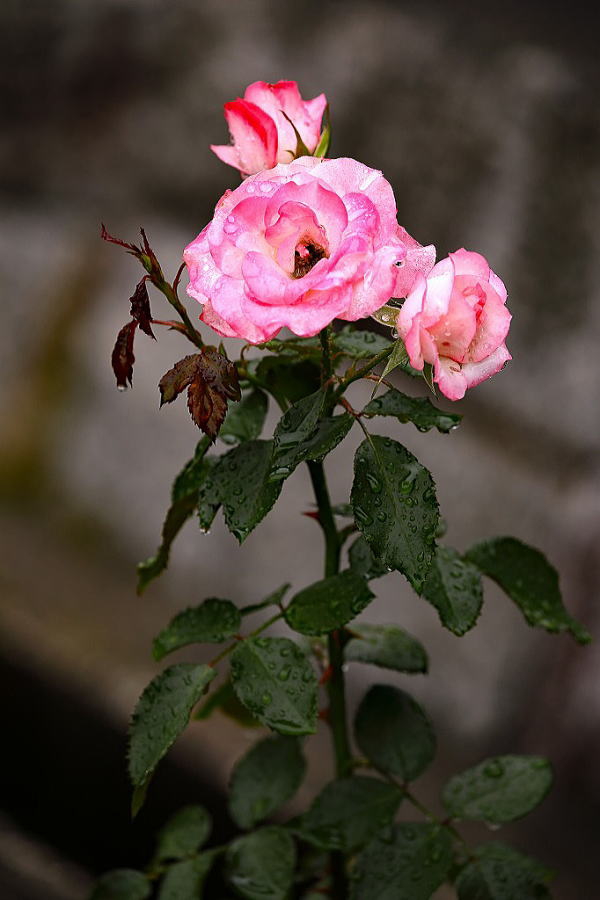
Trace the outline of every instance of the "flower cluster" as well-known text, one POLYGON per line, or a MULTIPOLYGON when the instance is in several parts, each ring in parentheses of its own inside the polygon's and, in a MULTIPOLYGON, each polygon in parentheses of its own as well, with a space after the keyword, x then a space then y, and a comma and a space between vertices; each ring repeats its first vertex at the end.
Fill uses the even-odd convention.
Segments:
POLYGON ((313 336, 337 318, 351 322, 374 314, 392 298, 404 301, 394 323, 415 369, 430 363, 440 391, 453 400, 462 398, 466 390, 496 372, 511 358, 504 342, 510 323, 505 287, 481 254, 460 250, 435 265, 435 247, 420 245, 397 221, 397 209, 392 187, 381 173, 351 158, 325 159, 316 151, 322 147, 321 124, 327 101, 324 94, 304 102, 294 81, 274 84, 256 82, 247 88, 244 96, 224 106, 233 144, 211 147, 220 159, 239 170, 244 181, 218 201, 213 219, 183 253, 190 277, 188 293, 203 305, 201 319, 220 334, 258 344, 271 339, 285 326, 298 336, 313 336))

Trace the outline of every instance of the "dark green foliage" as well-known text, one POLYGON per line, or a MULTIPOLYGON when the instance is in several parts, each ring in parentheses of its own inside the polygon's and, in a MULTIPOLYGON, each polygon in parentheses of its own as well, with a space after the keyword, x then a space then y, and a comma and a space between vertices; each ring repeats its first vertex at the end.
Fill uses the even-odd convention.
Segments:
POLYGON ((370 401, 363 411, 363 415, 371 417, 376 415, 396 417, 402 423, 412 422, 421 431, 425 432, 436 427, 440 432, 447 433, 456 428, 462 419, 461 415, 447 413, 436 408, 428 398, 417 398, 409 396, 395 389, 390 389, 384 394, 370 401))
POLYGON ((144 900, 150 896, 151 890, 150 885, 145 875, 135 870, 129 869, 118 869, 107 873, 99 879, 91 895, 90 900, 144 900))
POLYGON ((390 569, 382 563, 376 559, 369 545, 363 536, 359 536, 351 546, 348 552, 348 557, 350 568, 355 572, 370 580, 389 574, 390 569))
POLYGON ((146 784, 159 761, 186 727, 193 707, 216 674, 210 666, 181 663, 168 668, 161 673, 146 687, 137 704, 131 723, 129 737, 129 773, 134 786, 141 787, 146 784))
POLYGON ((196 853, 209 837, 212 826, 211 817, 204 807, 197 805, 190 805, 179 810, 172 816, 158 833, 157 847, 155 855, 155 861, 160 863, 170 860, 179 860, 184 859, 196 853))
POLYGON ((295 357, 291 359, 285 356, 266 356, 261 359, 256 370, 256 375, 265 386, 268 391, 281 400, 293 403, 317 390, 321 382, 320 366, 312 360, 299 360, 295 357))
POLYGON ((319 581, 296 594, 286 609, 285 618, 289 626, 296 631, 308 635, 319 635, 338 629, 364 610, 374 597, 365 580, 350 569, 341 573, 319 581))
POLYGON ((268 817, 294 795, 301 783, 304 776, 306 764, 298 738, 279 736, 273 736, 256 743, 235 766, 230 783, 229 810, 234 821, 243 829, 250 829, 258 822, 268 817))
POLYGON ((294 842, 288 833, 281 828, 274 826, 269 826, 242 837, 233 842, 227 850, 226 859, 227 878, 239 896, 248 900, 285 900, 294 878, 295 854, 294 842))
POLYGON ((589 633, 571 617, 564 607, 560 591, 558 573, 541 552, 512 537, 500 537, 480 543, 469 550, 466 557, 486 575, 495 581, 517 605, 530 625, 541 627, 550 632, 570 632, 579 643, 588 643, 591 639, 589 633))
POLYGON ((359 706, 355 720, 355 733, 357 744, 364 755, 382 772, 393 775, 404 781, 415 780, 428 766, 435 756, 436 742, 432 727, 422 708, 410 695, 390 685, 374 685, 367 693, 359 706))
POLYGON ((385 833, 375 838, 359 856, 350 894, 351 900, 420 900, 429 900, 434 893, 446 880, 453 863, 452 845, 448 832, 441 826, 417 823, 402 823, 394 827, 391 836, 385 833))
POLYGON ((140 563, 137 568, 138 576, 138 593, 142 593, 146 586, 166 569, 169 559, 171 545, 183 525, 192 515, 196 506, 199 490, 212 464, 205 456, 211 441, 206 437, 199 441, 193 458, 186 464, 173 483, 171 495, 171 506, 168 511, 163 525, 161 545, 154 556, 140 563))
POLYGON ((338 445, 349 432, 354 422, 354 418, 348 412, 340 415, 323 418, 318 424, 315 430, 305 440, 281 450, 274 455, 271 479, 275 480, 287 478, 302 461, 320 461, 338 445))
POLYGON ((245 395, 240 402, 230 405, 228 413, 219 433, 219 437, 225 444, 235 444, 259 438, 263 428, 268 408, 268 400, 266 395, 263 391, 255 389, 245 395))
POLYGON ((273 441, 248 441, 236 447, 220 458, 218 464, 203 484, 199 494, 199 511, 201 511, 201 524, 205 527, 209 525, 210 511, 222 504, 226 525, 241 544, 272 508, 281 490, 281 483, 273 483, 268 480, 271 464, 273 441))
POLYGON ((523 817, 540 803, 549 791, 552 783, 552 773, 550 765, 545 758, 530 756, 512 756, 508 755, 489 759, 470 769, 453 777, 444 788, 443 801, 449 813, 457 819, 479 820, 498 825, 523 817))
POLYGON ((422 590, 423 596, 437 609, 442 625, 460 637, 474 626, 480 613, 483 601, 483 594, 480 572, 473 564, 465 560, 454 549, 438 546, 429 574, 422 590))
POLYGON ((356 360, 371 358, 391 346, 391 342, 386 338, 372 331, 360 330, 353 330, 351 326, 345 326, 342 330, 333 336, 332 345, 334 351, 356 360))
POLYGON ((360 623, 352 626, 350 631, 353 636, 344 649, 346 661, 369 663, 380 667, 408 673, 426 673, 428 668, 427 654, 422 644, 401 628, 391 625, 372 625, 360 623))
POLYGON ((211 692, 207 699, 199 708, 193 718, 197 720, 204 720, 209 718, 215 710, 219 710, 243 728, 256 728, 260 726, 260 722, 249 713, 245 706, 238 700, 230 680, 228 680, 211 692))
POLYGON ((277 732, 289 735, 309 734, 316 732, 317 704, 317 678, 309 661, 298 645, 286 638, 252 638, 241 642, 231 655, 231 672, 232 682, 238 698, 254 717, 277 732))
POLYGON ((162 881, 157 900, 198 900, 202 895, 202 887, 215 858, 213 853, 208 852, 193 858, 176 863, 169 867, 162 881))
POLYGON ((374 778, 359 776, 352 776, 328 783, 314 801, 310 809, 295 821, 295 829, 303 839, 317 847, 327 850, 353 851, 363 845, 378 831, 391 823, 402 800, 403 794, 399 787, 374 778))
POLYGON ((456 886, 459 900, 549 900, 550 896, 547 885, 552 874, 536 861, 501 843, 492 842, 475 849, 474 859, 461 871, 456 881, 456 886))
POLYGON ((352 490, 352 501, 356 523, 377 557, 382 563, 403 573, 417 591, 421 589, 429 571, 435 548, 435 537, 439 516, 434 482, 430 474, 405 447, 389 438, 373 434, 359 445, 355 458, 355 475, 352 490))
POLYGON ((156 660, 160 660, 167 654, 183 646, 193 643, 220 643, 238 633, 241 625, 241 614, 237 607, 229 601, 210 597, 197 607, 189 608, 176 615, 165 629, 158 635, 153 644, 153 655, 156 660))

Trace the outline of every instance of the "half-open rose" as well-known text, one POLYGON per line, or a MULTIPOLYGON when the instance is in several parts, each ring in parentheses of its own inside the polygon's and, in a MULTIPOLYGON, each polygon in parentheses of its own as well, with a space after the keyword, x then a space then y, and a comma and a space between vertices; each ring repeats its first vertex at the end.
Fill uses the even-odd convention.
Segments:
POLYGON ((263 343, 285 326, 299 336, 313 336, 336 317, 351 321, 368 316, 397 293, 398 280, 404 294, 418 271, 428 270, 434 257, 433 247, 415 254, 419 245, 397 224, 395 199, 390 185, 381 173, 349 158, 326 160, 303 156, 288 165, 280 165, 249 178, 234 191, 227 192, 218 203, 213 219, 184 252, 184 258, 190 274, 189 294, 203 304, 202 319, 222 335, 238 337, 252 343, 263 343))
POLYGON ((272 168, 278 163, 289 163, 294 159, 298 142, 295 128, 308 151, 314 152, 319 141, 321 130, 321 123, 327 100, 324 93, 306 102, 301 96, 296 81, 281 81, 275 84, 258 81, 247 87, 243 98, 224 104, 224 112, 232 139, 232 145, 210 145, 213 152, 224 162, 236 168, 244 175, 254 174, 264 169, 272 168))
POLYGON ((427 277, 418 274, 412 288, 399 313, 396 324, 399 335, 403 337, 412 367, 422 370, 425 362, 433 364, 435 381, 444 395, 453 400, 461 399, 466 391, 499 371, 511 357, 504 342, 509 329, 511 316, 506 306, 507 292, 503 283, 491 269, 485 258, 480 254, 461 249, 435 265, 427 277))

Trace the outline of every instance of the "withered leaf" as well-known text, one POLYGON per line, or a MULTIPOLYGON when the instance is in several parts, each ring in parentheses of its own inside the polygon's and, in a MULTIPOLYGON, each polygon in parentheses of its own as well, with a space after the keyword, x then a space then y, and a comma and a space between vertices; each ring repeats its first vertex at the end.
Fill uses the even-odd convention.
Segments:
POLYGON ((161 406, 167 403, 173 402, 182 391, 192 383, 198 371, 201 354, 191 354, 178 361, 173 368, 163 375, 159 382, 159 389, 161 397, 161 406))
POLYGON ((122 390, 126 389, 128 383, 132 386, 133 367, 135 360, 133 350, 134 334, 138 323, 135 319, 125 325, 119 332, 112 352, 111 359, 112 366, 117 382, 117 387, 122 390))
POLYGON ((132 317, 137 321, 142 331, 152 338, 156 340, 151 326, 152 316, 145 277, 137 285, 134 293, 130 299, 132 317))
POLYGON ((188 408, 192 419, 197 426, 214 441, 223 423, 227 410, 227 399, 214 386, 210 384, 199 374, 190 385, 188 389, 188 408))
POLYGON ((181 360, 160 379, 159 386, 161 397, 161 405, 171 402, 187 387, 188 391, 188 408, 193 421, 211 440, 215 439, 226 415, 228 400, 239 400, 241 396, 236 366, 213 347, 206 347, 199 353, 188 356, 181 360))

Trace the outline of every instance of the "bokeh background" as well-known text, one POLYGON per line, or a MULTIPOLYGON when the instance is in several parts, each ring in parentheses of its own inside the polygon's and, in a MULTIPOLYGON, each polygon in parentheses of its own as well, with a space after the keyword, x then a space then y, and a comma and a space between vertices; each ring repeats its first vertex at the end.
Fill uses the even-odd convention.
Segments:
MULTIPOLYGON (((3 732, 0 788, 0 895, 8 900, 73 900, 85 897, 94 874, 119 865, 142 864, 149 854, 154 827, 183 802, 205 802, 214 813, 217 839, 231 833, 222 795, 232 763, 257 738, 220 717, 193 727, 161 767, 143 814, 130 825, 124 756, 126 720, 141 689, 157 670, 149 651, 151 638, 176 610, 213 594, 249 604, 286 580, 301 588, 320 570, 320 536, 313 522, 299 514, 311 506, 308 478, 299 470, 285 486, 280 504, 240 550, 220 521, 206 537, 190 523, 176 544, 170 571, 137 599, 134 564, 155 549, 172 477, 191 455, 197 436, 182 403, 158 412, 157 378, 187 350, 180 335, 161 333, 158 345, 139 335, 134 390, 117 394, 109 365, 110 351, 139 274, 133 259, 99 241, 99 221, 129 240, 143 223, 166 271, 175 273, 183 246, 203 227, 217 198, 237 177, 211 154, 207 144, 227 141, 221 106, 254 80, 297 79, 305 97, 325 91, 332 105, 335 155, 350 155, 384 171, 396 190, 400 222, 424 243, 435 242, 441 255, 462 245, 483 251, 510 288, 512 364, 459 404, 465 423, 452 435, 422 435, 405 425, 401 438, 435 474, 452 544, 462 549, 483 536, 511 533, 543 549, 558 567, 567 605, 593 632, 598 621, 600 317, 597 270, 600 241, 598 14, 580 3, 420 3, 353 0, 283 4, 268 0, 4 0, 0 6, 2 127, 0 134, 0 269, 2 278, 0 500, 2 526, 0 659, 3 732)), ((528 629, 507 599, 489 585, 479 626, 462 640, 442 631, 433 610, 412 594, 400 575, 380 580, 369 620, 397 621, 425 642, 431 655, 431 676, 397 679, 427 705, 439 735, 439 759, 420 791, 434 805, 447 774, 497 752, 544 753, 554 762, 557 787, 535 814, 500 834, 555 867, 558 900, 587 900, 598 894, 597 856, 600 803, 600 650, 528 629)), ((356 434, 328 462, 335 501, 347 499, 356 434)), ((313 742, 304 803, 326 778, 324 744, 313 742)), ((378 671, 356 666, 348 675, 353 705, 378 671)), ((155 296, 153 314, 169 316, 155 296)))

